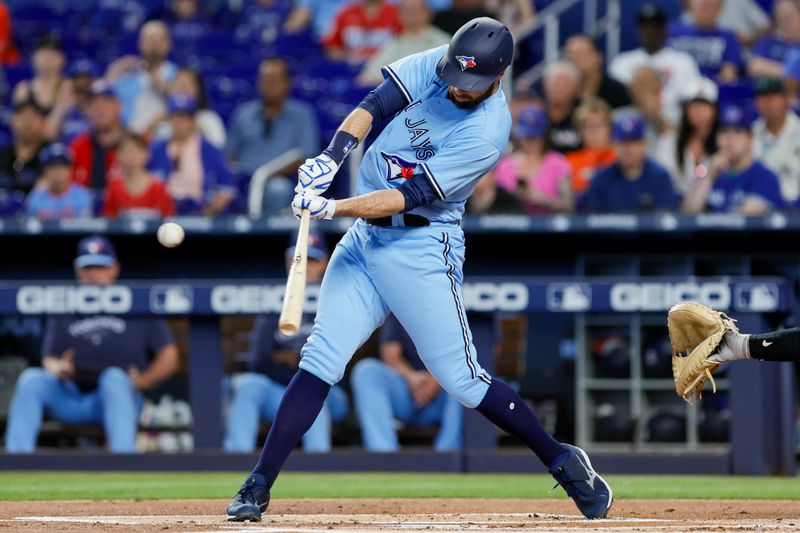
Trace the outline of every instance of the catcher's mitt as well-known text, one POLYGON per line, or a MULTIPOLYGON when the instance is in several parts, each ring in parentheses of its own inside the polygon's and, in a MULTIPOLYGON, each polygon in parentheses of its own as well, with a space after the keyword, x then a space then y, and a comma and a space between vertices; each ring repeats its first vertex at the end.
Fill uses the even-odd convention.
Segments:
POLYGON ((738 331, 733 319, 704 305, 693 302, 678 302, 668 312, 668 327, 672 349, 672 365, 677 395, 689 403, 695 398, 701 398, 706 379, 710 380, 715 393, 716 385, 711 374, 721 363, 708 361, 708 357, 716 352, 724 334, 728 331, 738 331))

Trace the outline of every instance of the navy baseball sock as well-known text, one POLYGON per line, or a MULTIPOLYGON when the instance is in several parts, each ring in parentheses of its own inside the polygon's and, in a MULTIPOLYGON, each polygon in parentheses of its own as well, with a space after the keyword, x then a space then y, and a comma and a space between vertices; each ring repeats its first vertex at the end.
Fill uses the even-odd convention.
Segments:
POLYGON ((273 485, 283 465, 291 452, 302 437, 315 421, 322 408, 331 386, 312 374, 303 370, 299 370, 289 384, 280 403, 278 410, 269 432, 258 462, 253 472, 265 476, 269 487, 273 485))
POLYGON ((543 427, 536 416, 524 402, 519 394, 499 379, 492 377, 492 382, 484 398, 476 409, 495 425, 512 435, 516 436, 532 450, 549 469, 562 455, 569 453, 567 449, 552 437, 543 427))

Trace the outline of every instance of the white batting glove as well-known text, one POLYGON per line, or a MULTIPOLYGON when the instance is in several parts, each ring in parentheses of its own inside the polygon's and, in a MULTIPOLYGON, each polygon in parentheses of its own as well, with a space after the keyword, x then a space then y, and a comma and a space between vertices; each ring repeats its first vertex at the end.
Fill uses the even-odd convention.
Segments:
POLYGON ((298 168, 298 182, 295 188, 295 193, 300 193, 304 191, 311 191, 318 195, 326 191, 330 185, 339 167, 335 161, 325 154, 321 154, 314 158, 306 159, 305 163, 298 168))
POLYGON ((311 220, 317 220, 324 219, 328 220, 332 218, 335 212, 336 204, 335 200, 325 198, 318 196, 312 190, 306 190, 295 195, 292 202, 292 210, 295 217, 299 219, 303 209, 309 209, 311 220))

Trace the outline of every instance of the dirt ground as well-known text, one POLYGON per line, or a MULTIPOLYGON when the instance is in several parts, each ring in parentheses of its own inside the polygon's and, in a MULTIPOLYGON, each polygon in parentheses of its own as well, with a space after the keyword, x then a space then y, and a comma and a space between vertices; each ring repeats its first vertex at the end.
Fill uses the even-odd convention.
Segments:
POLYGON ((10 502, 0 503, 0 533, 23 531, 71 533, 81 531, 120 532, 124 531, 163 532, 260 532, 275 533, 333 531, 343 532, 394 531, 413 532, 489 530, 493 532, 534 530, 538 533, 589 530, 608 532, 783 531, 800 531, 800 501, 625 500, 615 502, 607 520, 585 521, 569 499, 560 500, 372 499, 345 499, 299 500, 279 499, 272 502, 268 513, 260 524, 228 523, 223 515, 228 500, 96 501, 10 502))

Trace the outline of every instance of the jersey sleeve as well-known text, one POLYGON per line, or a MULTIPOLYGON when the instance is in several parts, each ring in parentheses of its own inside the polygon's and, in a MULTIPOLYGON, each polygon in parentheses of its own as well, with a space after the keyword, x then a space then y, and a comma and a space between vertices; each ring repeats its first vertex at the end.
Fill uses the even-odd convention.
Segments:
POLYGON ((436 71, 436 65, 447 50, 447 44, 427 51, 407 56, 381 68, 384 79, 390 79, 397 85, 409 105, 437 78, 436 71))
POLYGON ((53 355, 58 357, 69 348, 70 343, 63 318, 55 317, 48 317, 43 338, 42 349, 42 358, 53 355))
POLYGON ((148 321, 146 325, 146 331, 147 337, 145 340, 146 348, 150 354, 155 355, 170 344, 174 342, 174 338, 165 320, 157 319, 148 321))
POLYGON ((501 157, 501 151, 491 143, 479 138, 472 137, 446 142, 430 160, 419 164, 435 192, 439 200, 465 200, 457 196, 459 191, 477 182, 480 178, 494 169, 501 157))

